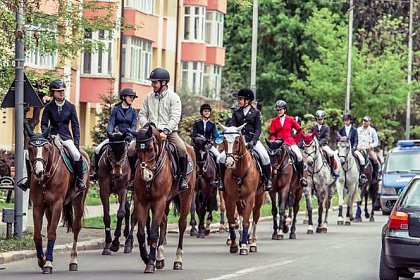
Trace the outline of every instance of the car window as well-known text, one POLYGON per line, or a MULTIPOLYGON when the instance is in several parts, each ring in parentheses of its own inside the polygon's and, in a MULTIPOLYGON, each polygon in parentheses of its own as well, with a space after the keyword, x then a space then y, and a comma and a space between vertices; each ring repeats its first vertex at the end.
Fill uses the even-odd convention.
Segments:
POLYGON ((416 179, 409 185, 403 197, 401 197, 400 206, 404 208, 420 208, 420 179, 416 179))
POLYGON ((420 162, 419 158, 420 154, 416 153, 393 153, 389 155, 387 165, 385 172, 385 173, 400 172, 412 172, 419 171, 420 169, 420 162))

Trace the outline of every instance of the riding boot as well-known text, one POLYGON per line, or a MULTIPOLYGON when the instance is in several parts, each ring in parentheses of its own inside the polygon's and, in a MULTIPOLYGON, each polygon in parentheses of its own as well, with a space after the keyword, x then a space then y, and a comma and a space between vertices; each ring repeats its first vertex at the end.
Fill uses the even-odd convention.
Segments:
POLYGON ((372 177, 376 179, 379 179, 380 176, 379 171, 379 163, 373 163, 373 170, 372 177))
POLYGON ((306 179, 303 174, 304 174, 304 164, 303 160, 299 162, 298 161, 297 165, 299 177, 299 183, 302 187, 306 187, 308 184, 308 183, 306 179))
POLYGON ((133 156, 128 156, 128 159, 131 171, 130 176, 130 178, 127 184, 126 188, 131 191, 134 191, 134 179, 136 167, 136 158, 133 156))
POLYGON ((23 191, 28 191, 26 190, 30 188, 30 185, 31 169, 29 160, 26 159, 26 166, 27 176, 28 177, 24 178, 17 183, 17 186, 23 191))
POLYGON ((91 173, 90 178, 91 180, 96 181, 98 180, 98 170, 99 166, 98 168, 100 158, 100 154, 94 153, 94 171, 91 173))
POLYGON ((363 173, 365 168, 365 165, 360 164, 360 173, 359 180, 361 183, 365 183, 367 180, 367 178, 365 174, 363 173))
POLYGON ((265 179, 264 184, 264 191, 270 191, 272 190, 271 173, 271 164, 266 164, 268 165, 263 165, 262 167, 265 179))
POLYGON ((219 191, 225 191, 224 180, 225 175, 226 167, 224 163, 218 163, 218 167, 219 173, 221 179, 220 180, 219 187, 219 191))
POLYGON ((215 159, 216 167, 216 178, 212 181, 211 185, 215 188, 218 189, 220 188, 221 180, 220 171, 216 160, 215 159))
POLYGON ((331 156, 330 159, 332 171, 332 175, 334 178, 338 178, 339 176, 338 169, 338 165, 337 161, 336 161, 334 156, 331 156))
POLYGON ((186 157, 180 157, 179 159, 180 177, 180 181, 178 187, 178 191, 180 191, 180 192, 188 190, 187 172, 188 164, 188 158, 186 157))
POLYGON ((76 185, 76 192, 80 192, 85 190, 86 188, 86 186, 83 179, 83 159, 79 159, 81 160, 75 161, 75 167, 76 185))

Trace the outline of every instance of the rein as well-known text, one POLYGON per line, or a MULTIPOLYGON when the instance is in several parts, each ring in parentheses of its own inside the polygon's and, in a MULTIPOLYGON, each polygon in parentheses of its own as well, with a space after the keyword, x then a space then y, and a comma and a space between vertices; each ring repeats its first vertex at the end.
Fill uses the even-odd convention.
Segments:
POLYGON ((283 150, 282 148, 276 149, 278 150, 273 151, 273 155, 279 156, 280 158, 280 155, 284 155, 281 158, 280 164, 276 165, 273 166, 273 170, 274 170, 278 171, 275 175, 275 176, 279 176, 281 174, 280 170, 281 171, 286 168, 289 165, 290 161, 290 155, 288 161, 285 155, 287 155, 287 151, 283 146, 283 150))
MULTIPOLYGON (((318 148, 316 144, 313 152, 309 153, 305 152, 307 151, 305 149, 304 152, 307 156, 307 157, 311 156, 314 157, 314 164, 319 156, 320 156, 322 161, 322 165, 320 167, 317 171, 311 171, 309 167, 308 168, 307 170, 308 172, 311 176, 312 177, 320 172, 326 163, 322 155, 322 152, 318 157, 318 152, 317 154, 318 148), (316 156, 317 157, 312 156, 314 153, 316 156)), ((311 146, 314 141, 310 141, 312 142, 308 145, 304 144, 306 146, 304 147, 308 147, 311 146)), ((315 165, 314 168, 312 169, 315 169, 315 165)))
POLYGON ((356 161, 354 157, 350 152, 351 152, 351 148, 350 147, 347 149, 347 153, 343 156, 339 154, 339 158, 341 159, 342 157, 344 160, 344 165, 343 163, 342 167, 345 173, 352 169, 355 164, 355 160, 356 161), (351 161, 351 165, 349 167, 349 165, 351 161), (347 169, 344 167, 347 166, 347 169), (351 160, 352 159, 354 160, 351 160))
MULTIPOLYGON (((41 180, 35 179, 39 182, 38 183, 42 188, 46 188, 47 184, 48 184, 55 173, 57 171, 61 156, 61 153, 58 153, 59 155, 54 165, 53 164, 54 160, 55 160, 58 148, 54 145, 50 143, 46 140, 46 141, 42 143, 37 141, 33 142, 29 142, 32 146, 38 147, 42 146, 46 144, 50 144, 53 149, 52 162, 49 166, 51 166, 47 172, 46 170, 44 175, 46 177, 41 180), (45 179, 46 178, 47 178, 46 182, 45 179)), ((49 161, 46 162, 43 158, 36 158, 35 160, 30 162, 31 166, 31 170, 33 174, 34 172, 34 167, 36 163, 36 162, 40 161, 42 163, 44 170, 48 167, 48 163, 49 161)))

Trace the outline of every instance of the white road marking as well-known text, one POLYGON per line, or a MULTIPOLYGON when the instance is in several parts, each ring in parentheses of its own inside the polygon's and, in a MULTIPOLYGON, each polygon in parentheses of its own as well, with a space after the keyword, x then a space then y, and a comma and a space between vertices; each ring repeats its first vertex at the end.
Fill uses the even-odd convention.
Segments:
POLYGON ((229 274, 224 275, 214 278, 209 278, 205 280, 220 280, 231 279, 235 278, 251 273, 267 269, 286 265, 294 261, 292 260, 287 260, 285 261, 272 263, 270 264, 260 266, 249 268, 242 270, 229 274))

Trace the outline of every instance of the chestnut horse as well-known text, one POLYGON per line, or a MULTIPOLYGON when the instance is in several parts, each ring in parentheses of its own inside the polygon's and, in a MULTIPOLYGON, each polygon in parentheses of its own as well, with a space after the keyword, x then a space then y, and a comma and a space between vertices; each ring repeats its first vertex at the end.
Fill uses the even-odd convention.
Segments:
POLYGON ((289 204, 289 210, 293 209, 293 216, 289 215, 292 219, 292 223, 289 238, 292 239, 296 239, 296 219, 299 209, 299 203, 302 197, 303 189, 299 184, 299 180, 297 172, 294 171, 293 162, 286 147, 281 139, 273 141, 266 141, 269 148, 268 151, 273 171, 272 176, 273 189, 269 192, 272 204, 273 226, 274 231, 272 237, 273 240, 283 240, 283 233, 285 234, 289 231, 286 221, 286 205, 289 204), (279 222, 277 225, 277 217, 278 211, 276 205, 276 195, 278 195, 279 211, 279 222))
POLYGON ((104 215, 103 220, 105 228, 105 246, 101 255, 111 255, 111 251, 116 253, 120 247, 119 237, 121 236, 121 231, 123 219, 125 218, 125 224, 124 235, 126 238, 124 253, 130 253, 133 245, 133 236, 129 235, 130 209, 130 204, 127 200, 127 191, 126 186, 129 180, 131 171, 128 160, 127 154, 128 146, 125 140, 126 135, 121 133, 108 133, 109 144, 107 146, 99 161, 98 167, 98 181, 100 189, 100 197, 102 202, 104 215), (113 241, 111 235, 110 205, 109 198, 113 194, 118 195, 119 207, 117 213, 117 222, 114 234, 115 237, 113 241))
MULTIPOLYGON (((71 259, 69 267, 70 271, 78 271, 77 254, 77 244, 84 208, 84 203, 88 189, 75 195, 73 187, 71 185, 75 176, 69 170, 66 165, 63 148, 59 148, 57 143, 53 143, 48 140, 50 131, 49 129, 42 134, 35 134, 30 127, 26 125, 25 127, 29 138, 28 153, 32 172, 30 179, 30 197, 33 203, 34 239, 38 260, 38 264, 44 274, 49 274, 53 272, 53 253, 56 236, 56 230, 62 214, 64 223, 67 227, 67 231, 73 231, 73 246, 71 252, 71 259), (44 254, 41 233, 44 213, 46 215, 47 221, 47 235, 48 241, 46 255, 44 254), (67 197, 69 202, 64 204, 67 197)), ((88 155, 84 151, 80 151, 87 166, 90 166, 88 155)), ((89 184, 89 169, 84 174, 83 179, 87 187, 89 184)), ((55 141, 59 140, 55 137, 55 141)))
MULTIPOLYGON (((164 268, 164 250, 163 246, 166 234, 166 217, 169 212, 169 205, 172 199, 178 207, 180 216, 178 221, 179 233, 179 238, 173 270, 182 270, 183 240, 184 234, 187 224, 187 218, 190 208, 196 180, 196 173, 191 171, 188 175, 188 190, 182 192, 178 192, 177 187, 178 180, 175 180, 172 175, 172 168, 168 141, 161 139, 159 131, 152 124, 148 124, 138 131, 136 142, 136 150, 138 163, 136 167, 135 180, 135 208, 138 224, 138 232, 137 236, 140 249, 140 255, 146 266, 144 273, 154 273, 155 268, 160 269, 164 268), (150 235, 150 254, 148 254, 145 241, 145 229, 148 211, 150 208, 152 213, 150 235)), ((191 146, 186 145, 189 159, 192 166, 192 170, 196 169, 195 155, 191 146)))
POLYGON ((223 193, 226 206, 227 219, 229 224, 230 241, 230 253, 238 253, 238 245, 236 241, 235 225, 236 227, 235 213, 236 209, 241 217, 242 215, 242 234, 240 244, 240 255, 248 255, 248 249, 247 245, 249 239, 250 245, 249 252, 257 252, 256 238, 256 229, 260 214, 260 209, 264 200, 264 193, 261 180, 256 161, 249 150, 247 150, 245 141, 241 131, 245 124, 239 127, 228 127, 222 126, 224 137, 223 147, 226 154, 226 169, 224 178, 222 178, 226 189, 223 193), (253 215, 253 221, 251 233, 248 237, 250 223, 249 223, 251 212, 253 215))
MULTIPOLYGON (((199 219, 197 238, 203 238, 210 233, 210 225, 212 222, 212 211, 217 211, 217 188, 213 184, 216 179, 217 181, 217 164, 209 150, 211 147, 212 143, 201 134, 193 139, 194 148, 197 164, 197 178, 195 188, 195 209, 198 215, 199 219), (208 211, 207 219, 205 223, 205 216, 208 211)), ((194 211, 191 211, 191 225, 195 225, 195 215, 194 211)), ((190 230, 193 232, 194 227, 190 230)))

